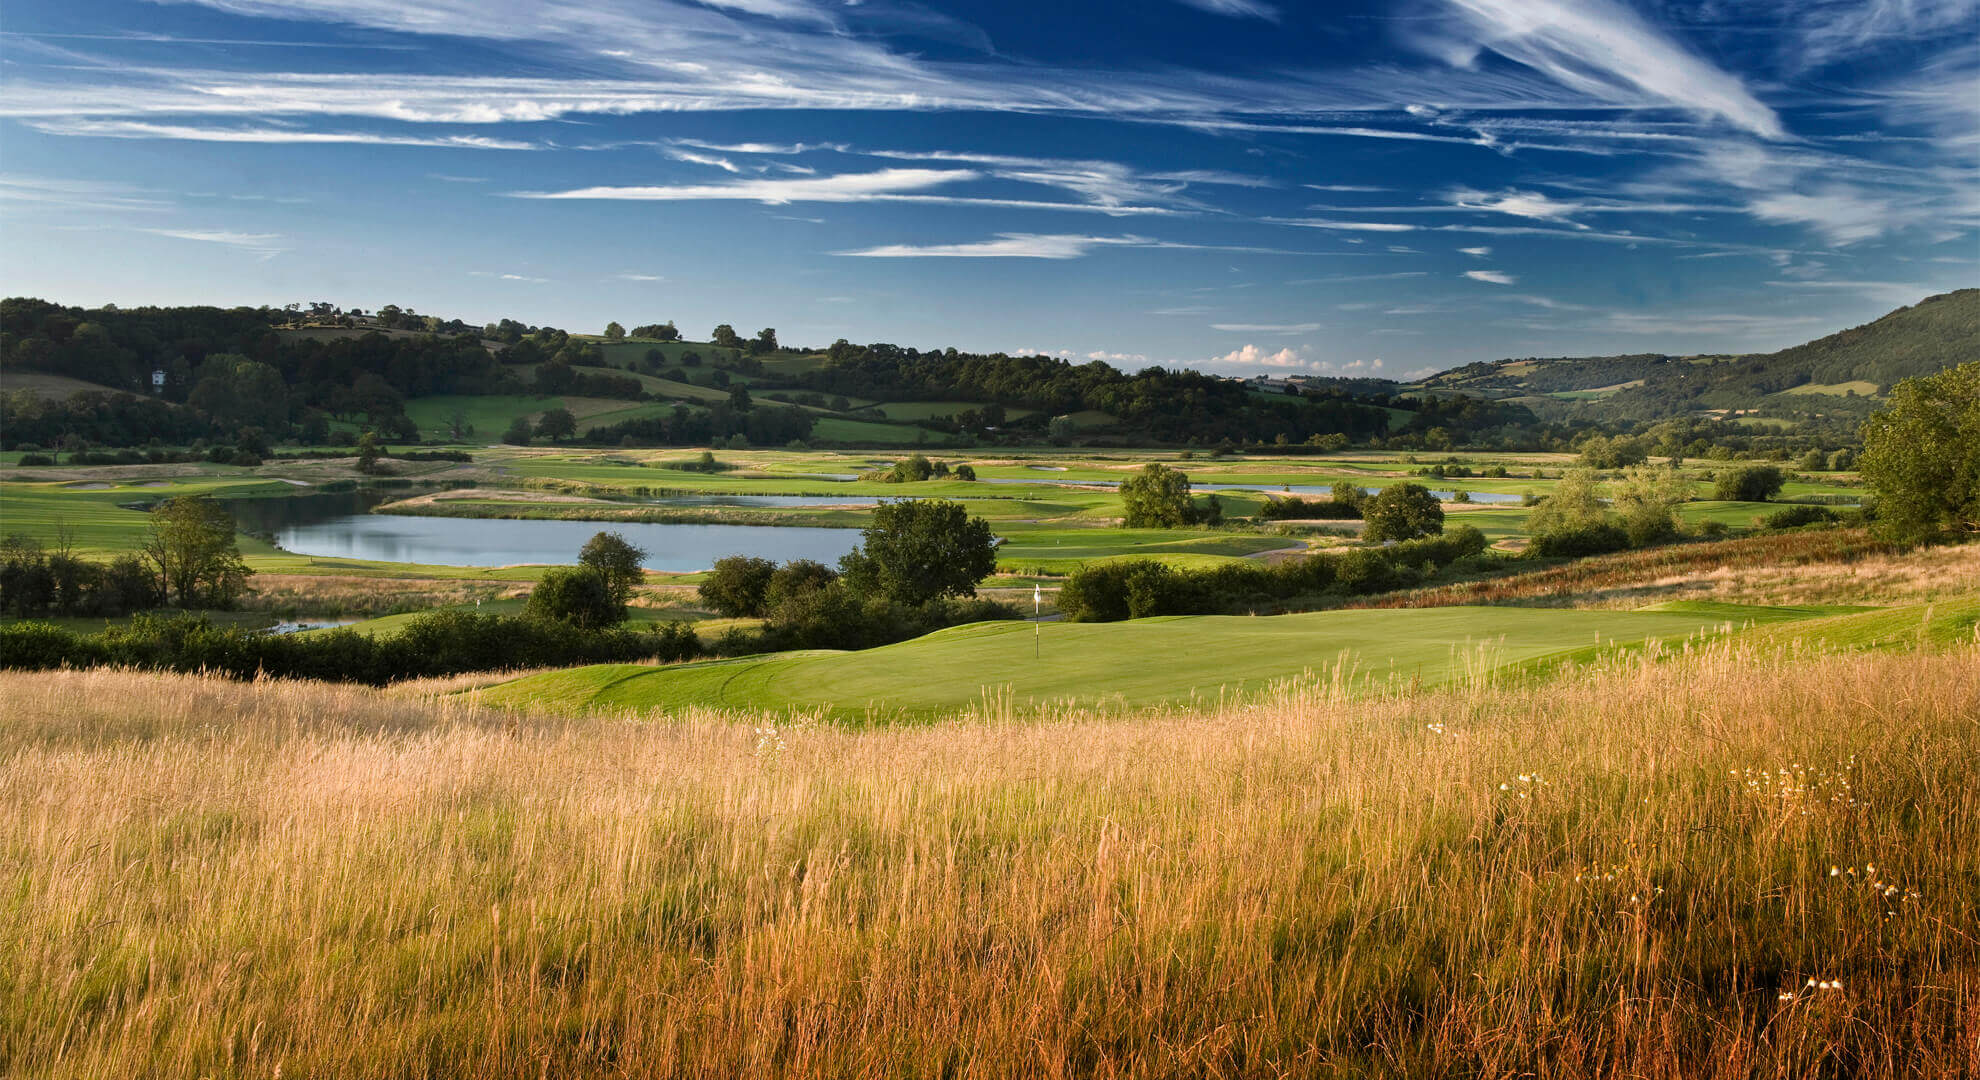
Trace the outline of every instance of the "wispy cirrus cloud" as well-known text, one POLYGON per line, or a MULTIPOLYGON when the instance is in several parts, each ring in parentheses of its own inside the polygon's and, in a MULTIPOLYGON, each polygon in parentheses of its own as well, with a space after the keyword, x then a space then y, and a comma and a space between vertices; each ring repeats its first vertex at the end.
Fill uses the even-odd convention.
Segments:
POLYGON ((900 202, 1090 212, 1113 216, 1170 215, 1183 212, 1171 207, 1127 204, 1111 200, 1074 202, 978 195, 932 194, 930 189, 997 178, 979 169, 893 168, 870 172, 814 176, 749 178, 720 183, 637 186, 602 186, 554 191, 520 191, 510 193, 517 198, 557 200, 682 201, 744 201, 776 206, 804 203, 900 202))
POLYGON ((158 212, 173 209, 173 202, 159 193, 124 183, 14 175, 0 176, 0 204, 17 203, 78 210, 119 212, 123 211, 158 212))
POLYGON ((1513 275, 1494 270, 1469 270, 1463 272, 1462 276, 1471 280, 1486 283, 1505 286, 1516 284, 1518 279, 1513 275))
MULTIPOLYGON (((1079 258, 1101 248, 1119 248, 1306 256, 1314 253, 1258 246, 1210 244, 1165 240, 1133 234, 1111 237, 1070 234, 1013 233, 1001 233, 989 240, 941 244, 892 244, 862 249, 833 252, 842 256, 896 258, 919 257, 1021 257, 1055 259, 1079 258)), ((1217 289, 1249 287, 1249 283, 1213 287, 1217 289)))
POLYGON ((729 159, 713 154, 701 153, 677 147, 672 147, 665 151, 666 155, 674 160, 713 167, 734 174, 743 171, 729 159))
POLYGON ((1749 91, 1742 80, 1690 51, 1617 0, 1444 0, 1443 6, 1456 18, 1420 35, 1418 44, 1460 69, 1475 67, 1480 53, 1488 51, 1543 74, 1553 82, 1598 100, 1635 105, 1647 98, 1719 119, 1752 134, 1771 139, 1787 134, 1777 114, 1749 91))
POLYGON ((283 253, 285 249, 278 243, 286 238, 278 233, 251 233, 219 229, 175 228, 140 228, 134 231, 167 238, 230 247, 252 254, 265 261, 283 253))
POLYGON ((1419 229, 1417 225, 1404 223, 1360 222, 1331 219, 1305 218, 1266 218, 1271 223, 1307 228, 1336 231, 1390 233, 1410 232, 1419 229))
POLYGON ((1155 242, 1145 237, 1133 236, 1105 237, 1081 235, 1008 233, 989 240, 959 243, 922 245, 894 244, 837 252, 837 255, 870 258, 1029 258, 1059 260, 1081 258, 1098 248, 1149 246, 1155 242))
POLYGON ((216 127, 121 120, 64 119, 23 121, 27 126, 44 134, 129 139, 154 139, 230 143, 295 144, 338 144, 496 150, 536 150, 544 148, 536 143, 477 135, 399 135, 373 132, 317 131, 288 128, 256 128, 216 127))
POLYGON ((1850 293, 1874 299, 1878 302, 1895 306, 1913 304, 1929 295, 1947 290, 1953 286, 1936 287, 1931 285, 1885 281, 1841 280, 1771 280, 1765 283, 1772 288, 1850 293))
POLYGON ((1232 17, 1255 18, 1275 22, 1279 20, 1280 14, 1277 8, 1260 0, 1178 0, 1187 6, 1214 14, 1232 17))
POLYGON ((1337 275, 1296 279, 1286 283, 1293 286, 1394 280, 1427 277, 1429 271, 1400 271, 1390 273, 1337 275))
POLYGON ((981 174, 972 170, 889 169, 873 172, 820 177, 747 179, 715 184, 632 186, 600 186, 549 192, 515 192, 516 197, 539 199, 662 201, 746 201, 778 206, 804 202, 860 202, 883 196, 893 196, 978 179, 981 174))
POLYGON ((1459 189, 1449 195, 1455 209, 1487 211, 1538 220, 1573 224, 1570 217, 1586 209, 1583 204, 1555 199, 1541 192, 1507 190, 1493 195, 1468 189, 1459 189))
POLYGON ((1224 332, 1275 334, 1288 336, 1314 332, 1323 328, 1323 324, 1314 322, 1279 324, 1241 323, 1216 323, 1211 325, 1213 329, 1224 332))
POLYGON ((1795 64, 1804 69, 1819 68, 1843 58, 1860 57, 1867 51, 1895 42, 1905 42, 1961 31, 1970 35, 1980 20, 1980 0, 1812 0, 1794 7, 1796 16, 1781 36, 1795 64))

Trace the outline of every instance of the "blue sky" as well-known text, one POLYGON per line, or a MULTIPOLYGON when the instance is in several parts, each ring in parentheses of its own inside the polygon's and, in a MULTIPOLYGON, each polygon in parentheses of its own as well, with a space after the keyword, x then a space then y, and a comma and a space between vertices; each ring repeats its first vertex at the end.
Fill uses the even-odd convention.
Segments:
POLYGON ((479 322, 505 316, 581 330, 673 319, 693 338, 722 321, 801 344, 849 340, 1055 354, 1239 373, 1407 374, 1504 356, 1774 349, 1855 324, 1932 293, 1980 282, 1980 0, 1638 0, 1417 0, 1407 3, 1163 0, 1042 4, 889 0, 188 0, 165 3, 10 0, 0 42, 0 291, 75 303, 393 303, 479 322))

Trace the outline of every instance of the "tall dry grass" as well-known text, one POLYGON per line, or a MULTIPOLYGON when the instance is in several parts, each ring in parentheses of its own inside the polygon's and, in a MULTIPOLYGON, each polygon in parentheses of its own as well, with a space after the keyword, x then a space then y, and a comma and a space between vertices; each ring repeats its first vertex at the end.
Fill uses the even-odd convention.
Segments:
POLYGON ((1112 718, 979 716, 917 729, 850 731, 771 718, 697 714, 657 721, 517 715, 355 689, 107 672, 0 676, 0 1072, 47 1077, 1040 1076, 1926 1077, 1980 1072, 1980 646, 1931 655, 1781 656, 1717 647, 1689 655, 1615 662, 1541 687, 1494 686, 1485 673, 1454 690, 1351 700, 1338 682, 1291 685, 1266 702, 1112 718))
POLYGON ((1878 540, 1862 529, 1823 529, 1772 534, 1721 541, 1683 543, 1580 559, 1568 564, 1476 581, 1398 591, 1349 601, 1350 608, 1411 608, 1476 604, 1588 608, 1633 608, 1672 600, 1705 600, 1772 605, 1839 604, 1898 606, 1980 594, 1980 544, 1961 544, 1905 550, 1878 540))
POLYGON ((249 588, 241 603, 245 609, 290 614, 341 614, 377 616, 480 601, 525 597, 531 585, 525 582, 488 582, 452 579, 363 577, 334 575, 260 573, 249 579, 249 588))

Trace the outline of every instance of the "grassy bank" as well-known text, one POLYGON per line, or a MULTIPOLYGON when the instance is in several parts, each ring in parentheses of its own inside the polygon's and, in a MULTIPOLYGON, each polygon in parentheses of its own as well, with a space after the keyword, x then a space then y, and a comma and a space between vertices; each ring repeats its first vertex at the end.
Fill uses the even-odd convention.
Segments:
POLYGON ((107 672, 0 676, 0 853, 0 1070, 32 1076, 1088 1076, 1259 1075, 1633 1077, 1958 1075, 1980 1069, 1980 892, 1980 652, 1969 642, 1940 652, 1798 656, 1725 645, 1652 664, 1625 658, 1541 687, 1503 687, 1481 674, 1457 689, 1351 700, 1318 683, 1245 707, 849 731, 687 709, 663 723, 484 711, 414 689, 395 692, 107 672))
POLYGON ((1715 632, 1723 628, 1811 617, 1817 610, 1714 606, 1645 612, 1459 608, 1389 611, 1331 611, 1270 617, 1224 616, 1161 617, 1114 623, 985 623, 948 629, 899 644, 857 652, 794 652, 658 668, 609 664, 537 675, 482 692, 489 704, 567 709, 677 709, 693 704, 798 712, 840 720, 932 718, 994 698, 1020 708, 1067 701, 1083 707, 1132 707, 1259 694, 1274 683, 1312 673, 1359 692, 1388 683, 1438 685, 1473 672, 1563 655, 1715 632))

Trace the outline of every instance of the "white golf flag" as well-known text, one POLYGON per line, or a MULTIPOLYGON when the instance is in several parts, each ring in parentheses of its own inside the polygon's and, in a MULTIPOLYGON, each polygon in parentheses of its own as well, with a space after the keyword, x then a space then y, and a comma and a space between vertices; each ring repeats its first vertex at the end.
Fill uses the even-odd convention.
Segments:
POLYGON ((1042 602, 1042 594, 1040 585, 1034 582, 1034 610, 1035 615, 1039 609, 1042 602))

